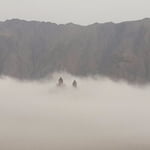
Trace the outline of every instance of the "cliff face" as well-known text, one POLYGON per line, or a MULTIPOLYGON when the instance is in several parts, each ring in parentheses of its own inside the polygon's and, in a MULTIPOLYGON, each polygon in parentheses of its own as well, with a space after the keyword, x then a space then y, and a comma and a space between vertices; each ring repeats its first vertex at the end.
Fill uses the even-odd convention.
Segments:
POLYGON ((6 75, 22 79, 37 79, 42 78, 55 71, 64 70, 75 75, 93 75, 97 74, 116 79, 124 79, 135 82, 150 82, 150 19, 145 19, 138 21, 125 22, 117 24, 112 23, 98 24, 99 23, 87 26, 81 26, 70 23, 65 25, 58 25, 50 23, 33 21, 29 22, 15 19, 2 22, 0 22, 0 75, 6 75))

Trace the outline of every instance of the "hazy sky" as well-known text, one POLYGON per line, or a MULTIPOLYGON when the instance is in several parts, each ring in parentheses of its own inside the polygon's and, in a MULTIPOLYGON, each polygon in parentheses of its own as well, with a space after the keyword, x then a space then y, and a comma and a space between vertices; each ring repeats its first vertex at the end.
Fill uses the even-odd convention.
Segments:
POLYGON ((118 22, 130 20, 135 20, 150 17, 150 10, 149 8, 150 4, 150 0, 0 0, 0 20, 4 20, 8 19, 17 18, 29 20, 33 20, 48 21, 58 23, 58 24, 71 22, 79 24, 91 24, 97 22, 110 22, 108 21, 118 22))

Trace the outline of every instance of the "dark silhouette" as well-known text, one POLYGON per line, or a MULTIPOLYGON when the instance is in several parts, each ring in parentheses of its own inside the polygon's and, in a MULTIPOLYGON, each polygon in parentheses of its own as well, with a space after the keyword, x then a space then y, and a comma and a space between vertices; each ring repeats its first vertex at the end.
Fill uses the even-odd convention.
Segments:
POLYGON ((61 76, 58 81, 58 84, 56 85, 61 86, 63 85, 63 78, 61 76))
POLYGON ((75 79, 72 84, 73 87, 76 88, 77 88, 77 81, 75 79))

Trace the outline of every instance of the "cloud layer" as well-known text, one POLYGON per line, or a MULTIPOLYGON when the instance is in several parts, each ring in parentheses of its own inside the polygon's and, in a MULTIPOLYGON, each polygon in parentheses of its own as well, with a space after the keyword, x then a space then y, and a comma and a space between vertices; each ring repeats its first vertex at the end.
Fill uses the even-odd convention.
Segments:
POLYGON ((150 135, 150 116, 149 102, 150 96, 149 87, 144 88, 132 87, 124 83, 116 83, 106 79, 105 80, 99 79, 95 80, 90 78, 86 79, 76 79, 78 83, 78 88, 74 89, 71 84, 74 77, 68 75, 64 75, 65 87, 61 88, 56 87, 56 83, 58 78, 57 74, 53 79, 41 82, 21 82, 8 78, 0 79, 0 89, 1 93, 0 102, 0 116, 1 120, 0 129, 0 150, 31 150, 35 149, 42 150, 85 150, 97 150, 101 149, 105 150, 116 150, 149 149, 150 147, 149 141, 150 135))

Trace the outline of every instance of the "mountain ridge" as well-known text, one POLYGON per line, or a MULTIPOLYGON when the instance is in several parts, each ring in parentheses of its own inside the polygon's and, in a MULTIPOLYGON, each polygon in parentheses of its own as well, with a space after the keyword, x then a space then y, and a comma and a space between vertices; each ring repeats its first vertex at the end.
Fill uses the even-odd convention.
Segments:
POLYGON ((110 22, 104 23, 96 23, 86 26, 78 25, 71 23, 58 25, 50 22, 28 21, 16 19, 8 20, 0 23, 0 75, 5 75, 21 79, 41 79, 54 72, 61 71, 65 71, 74 75, 82 76, 97 75, 106 76, 116 80, 123 79, 132 82, 145 83, 150 81, 150 18, 145 18, 145 19, 133 21, 128 21, 120 23, 114 23, 110 22))
POLYGON ((0 21, 0 23, 11 22, 24 22, 29 23, 33 22, 38 23, 43 23, 54 24, 58 26, 61 25, 59 26, 63 25, 67 25, 72 24, 70 25, 75 25, 83 27, 86 27, 97 24, 97 25, 110 24, 116 24, 114 25, 118 24, 129 23, 145 21, 150 21, 150 18, 148 17, 141 19, 130 20, 128 21, 115 22, 111 21, 101 22, 103 23, 99 22, 95 22, 90 24, 85 25, 79 24, 73 22, 61 23, 56 23, 48 21, 43 21, 33 20, 29 20, 21 19, 17 18, 7 19, 3 21, 0 21))

